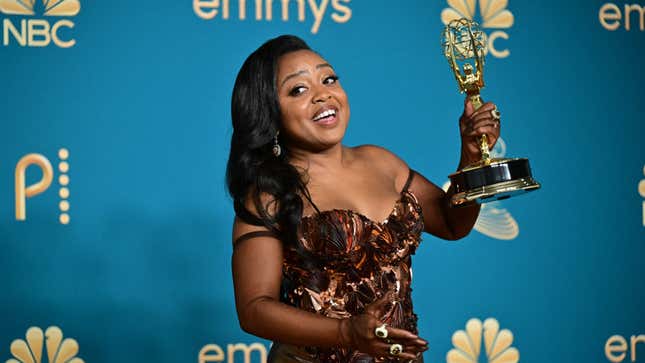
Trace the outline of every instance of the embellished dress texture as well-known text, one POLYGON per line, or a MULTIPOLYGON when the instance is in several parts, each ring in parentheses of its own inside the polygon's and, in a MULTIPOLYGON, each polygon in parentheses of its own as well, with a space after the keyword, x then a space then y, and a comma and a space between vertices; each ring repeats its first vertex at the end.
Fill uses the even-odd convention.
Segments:
MULTIPOLYGON (((413 312, 410 283, 412 278, 411 259, 419 243, 424 226, 421 207, 416 197, 407 189, 414 173, 411 169, 408 179, 387 219, 381 222, 374 221, 356 211, 340 209, 321 211, 303 218, 298 232, 299 246, 286 246, 284 251, 282 297, 283 302, 304 310, 334 318, 346 318, 364 313, 367 306, 390 291, 396 292, 396 302, 390 304, 380 320, 388 325, 417 333, 417 316, 413 312)), ((392 358, 375 358, 359 352, 343 348, 323 348, 299 347, 275 342, 272 347, 268 362, 377 362, 398 361, 392 358)), ((422 362, 421 356, 416 362, 422 362)))

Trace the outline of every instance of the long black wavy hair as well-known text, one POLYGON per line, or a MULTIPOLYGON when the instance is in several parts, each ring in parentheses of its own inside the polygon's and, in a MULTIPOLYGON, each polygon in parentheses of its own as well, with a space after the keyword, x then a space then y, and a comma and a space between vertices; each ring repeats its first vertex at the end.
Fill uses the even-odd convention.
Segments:
POLYGON ((309 197, 305 182, 299 171, 288 162, 289 151, 284 142, 280 142, 282 151, 280 156, 276 157, 273 152, 274 138, 282 125, 277 90, 278 61, 281 56, 298 50, 312 50, 303 40, 295 36, 283 35, 268 41, 261 46, 246 59, 237 76, 232 95, 231 112, 233 128, 230 153, 227 166, 226 175, 228 190, 233 199, 235 214, 244 221, 253 225, 264 226, 282 238, 283 242, 295 244, 297 227, 300 223, 303 207, 302 195, 309 197), (245 206, 249 198, 258 214, 253 213, 245 206))

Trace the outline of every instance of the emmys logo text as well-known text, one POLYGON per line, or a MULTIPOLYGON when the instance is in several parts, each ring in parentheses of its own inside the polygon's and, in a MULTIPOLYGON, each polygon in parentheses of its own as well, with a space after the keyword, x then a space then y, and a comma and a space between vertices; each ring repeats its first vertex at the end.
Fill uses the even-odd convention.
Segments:
POLYGON ((55 363, 59 362, 76 363, 85 363, 81 358, 76 357, 79 351, 79 346, 75 339, 67 338, 63 339, 63 333, 59 327, 51 326, 43 333, 42 329, 35 327, 29 328, 26 333, 25 339, 16 339, 11 343, 10 350, 14 358, 7 360, 6 363, 55 363), (46 348, 47 360, 43 360, 43 344, 46 348))
MULTIPOLYGON (((497 29, 507 29, 513 26, 514 22, 514 16, 506 7, 509 0, 447 0, 449 7, 444 9, 441 14, 441 20, 446 25, 454 19, 465 18, 479 22, 482 28, 497 29), (476 9, 479 9, 479 17, 476 18, 476 9)), ((487 33, 488 41, 486 52, 497 58, 507 58, 510 54, 510 50, 502 45, 499 39, 508 40, 509 34, 502 30, 494 30, 487 33)))
MULTIPOLYGON (((644 179, 639 182, 638 187, 638 191, 641 197, 645 198, 645 179, 644 179)), ((642 217, 643 227, 645 227, 645 199, 642 203, 642 217)), ((645 165, 643 168, 643 174, 645 177, 645 165)))
POLYGON ((250 363, 255 362, 262 363, 266 362, 267 356, 267 349, 262 343, 255 343, 248 345, 241 343, 237 344, 227 344, 227 353, 225 354, 223 350, 219 345, 211 344, 204 346, 200 351, 198 357, 198 363, 217 362, 221 362, 234 363, 236 357, 242 356, 244 358, 237 362, 250 363), (258 352, 254 355, 257 359, 252 360, 252 352, 258 352))
MULTIPOLYGON (((280 17, 282 21, 289 21, 294 15, 290 14, 290 10, 297 10, 297 18, 298 22, 305 22, 308 9, 313 19, 313 23, 310 31, 314 34, 318 33, 322 22, 328 12, 332 12, 330 16, 333 21, 337 23, 346 23, 352 18, 352 9, 348 6, 351 0, 294 0, 296 7, 290 6, 291 0, 275 0, 275 7, 274 0, 248 0, 248 3, 254 3, 251 12, 253 12, 255 21, 272 21, 274 16, 274 10, 276 13, 275 17, 280 17)), ((219 15, 221 19, 228 20, 231 16, 231 2, 237 3, 237 11, 239 20, 246 20, 247 16, 247 0, 193 0, 193 9, 196 15, 202 19, 207 20, 211 20, 215 18, 219 15)))
POLYGON ((22 47, 45 47, 52 43, 61 48, 71 48, 77 43, 71 36, 71 30, 75 25, 71 20, 67 19, 56 20, 55 17, 76 16, 80 10, 80 4, 78 0, 0 0, 0 11, 6 15, 12 15, 12 17, 7 17, 2 20, 2 32, 3 46, 8 46, 13 43, 17 44, 22 47), (40 18, 42 15, 54 18, 40 18), (32 17, 38 13, 39 18, 32 17))
POLYGON ((625 4, 621 7, 613 3, 606 3, 600 8, 598 13, 599 21, 602 27, 610 31, 615 31, 622 27, 627 31, 632 30, 633 23, 637 23, 639 31, 645 31, 645 6, 637 4, 625 4))
POLYGON ((486 319, 483 323, 478 319, 473 318, 466 323, 466 330, 459 330, 453 334, 452 339, 454 348, 448 352, 446 359, 446 363, 478 362, 482 362, 479 357, 483 353, 486 357, 488 362, 494 362, 515 363, 519 362, 519 351, 515 348, 511 346, 513 342, 513 335, 511 331, 507 329, 501 329, 497 320, 493 318, 486 319))
MULTIPOLYGON (((34 197, 46 191, 50 186, 54 178, 54 170, 49 160, 41 154, 32 153, 24 156, 18 161, 15 170, 15 216, 16 220, 21 221, 27 220, 27 199, 34 197), (42 171, 42 176, 40 180, 30 185, 26 185, 26 179, 27 169, 31 166, 37 167, 42 171)), ((70 206, 68 199, 70 195, 69 184, 69 162, 68 164, 69 153, 67 149, 62 148, 58 152, 59 162, 57 166, 59 171, 58 182, 59 185, 58 194, 60 198, 59 205, 59 220, 61 224, 68 224, 70 220, 69 212, 70 206)))
POLYGON ((607 341, 605 345, 605 354, 607 359, 611 362, 617 363, 625 361, 629 353, 630 358, 630 362, 637 362, 637 343, 645 343, 645 335, 631 336, 629 344, 623 336, 617 335, 612 335, 607 341))

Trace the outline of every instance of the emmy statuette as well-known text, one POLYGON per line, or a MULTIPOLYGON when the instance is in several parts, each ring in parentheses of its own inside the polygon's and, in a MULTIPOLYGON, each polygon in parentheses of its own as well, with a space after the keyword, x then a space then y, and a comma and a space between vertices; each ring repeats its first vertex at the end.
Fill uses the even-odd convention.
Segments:
MULTIPOLYGON (((473 203, 484 203, 508 198, 512 196, 535 190, 540 188, 540 184, 533 179, 528 158, 490 158, 488 141, 485 134, 479 140, 482 159, 448 176, 455 191, 451 201, 451 206, 461 206, 473 203)), ((451 21, 445 28, 442 34, 442 48, 459 86, 460 91, 467 94, 475 109, 480 108, 483 104, 480 94, 480 89, 484 87, 483 73, 484 57, 486 46, 486 36, 475 21, 462 18, 451 21)))

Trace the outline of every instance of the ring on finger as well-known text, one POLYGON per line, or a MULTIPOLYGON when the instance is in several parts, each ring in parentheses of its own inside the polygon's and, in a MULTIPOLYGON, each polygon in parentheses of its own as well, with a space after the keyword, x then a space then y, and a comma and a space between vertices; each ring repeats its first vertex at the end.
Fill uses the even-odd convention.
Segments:
POLYGON ((387 324, 382 324, 382 325, 375 328, 374 332, 377 337, 382 339, 386 339, 388 336, 387 324))
POLYGON ((491 109, 491 117, 492 115, 493 119, 498 120, 502 117, 501 116, 500 110, 499 112, 496 106, 492 111, 491 109))
POLYGON ((390 355, 395 356, 396 356, 403 352, 403 348, 401 344, 396 343, 391 345, 390 344, 389 351, 390 355))

